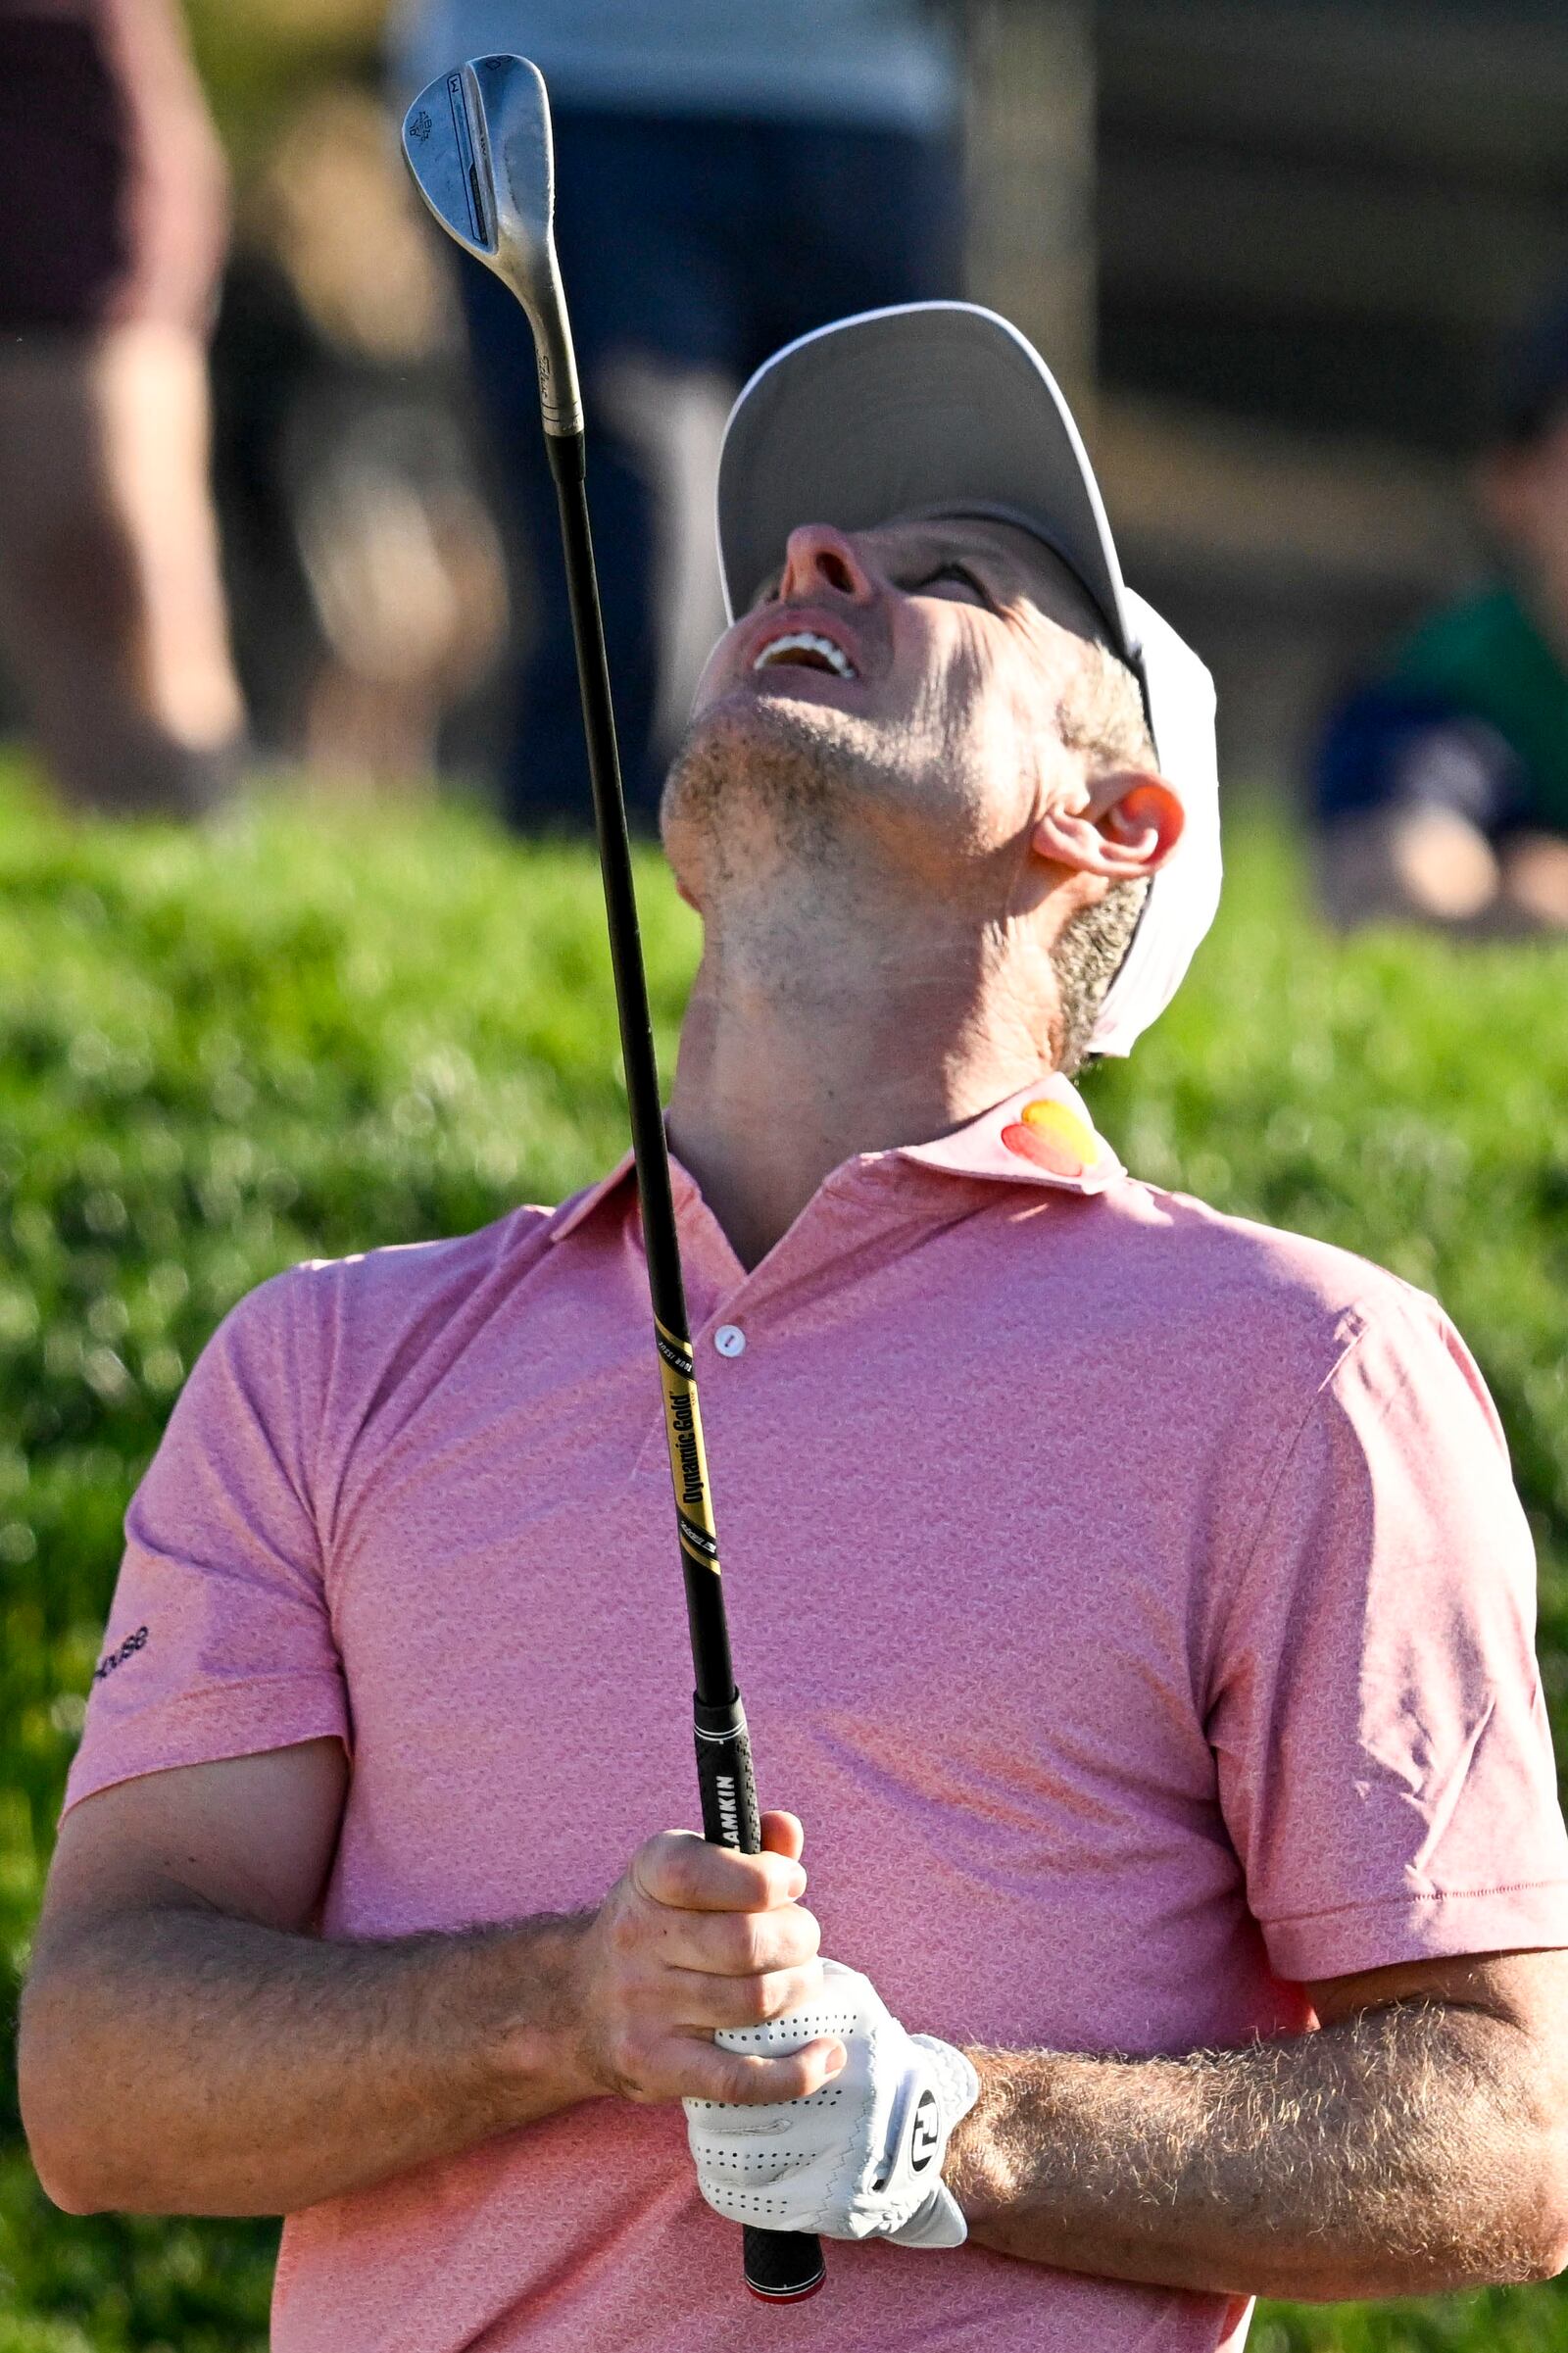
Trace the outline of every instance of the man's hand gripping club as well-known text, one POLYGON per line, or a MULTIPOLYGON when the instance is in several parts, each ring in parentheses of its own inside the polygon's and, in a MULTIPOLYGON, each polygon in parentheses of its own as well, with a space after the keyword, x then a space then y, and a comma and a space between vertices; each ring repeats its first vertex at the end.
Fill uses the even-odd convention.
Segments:
POLYGON ((791 1814, 763 1815, 764 1852, 747 1857, 676 1831, 648 1839, 583 1930, 575 1963, 577 2096, 611 2093, 648 2104, 682 2097, 703 2196, 728 2220, 843 2238, 886 2237, 907 2246, 956 2247, 965 2238, 964 2219, 940 2178, 950 2133, 978 2096, 978 2078, 966 2056, 933 2037, 907 2034, 862 1975, 818 1956, 818 1924, 803 1906, 802 1827, 791 1814))
POLYGON ((721 2046, 711 2038, 718 2030, 752 2030, 821 2002, 818 1923, 798 1901, 807 1880, 799 1861, 804 1834, 795 1816, 774 1812, 762 1816, 764 1852, 748 1856, 704 1841, 695 1834, 668 1831, 646 1841, 583 1929, 574 1963, 576 2096, 610 2093, 647 2104, 684 2097, 734 2104, 790 2102, 815 2094, 845 2061, 844 2044, 833 2033, 787 2035, 777 2050, 721 2046))
POLYGON ((727 2105, 687 2097, 688 2136, 704 2196, 718 2212, 741 2224, 855 2240, 879 2237, 909 2247, 956 2248, 967 2237, 964 2216, 941 2178, 950 2133, 978 2098, 980 2079, 965 2054, 936 2037, 910 2034, 892 2016, 866 1977, 828 1959, 820 1964, 821 1994, 799 2011, 748 2030, 723 2031, 717 2039, 730 2050, 761 2054, 830 2034, 848 2050, 847 2063, 818 2091, 784 2105, 727 2105))

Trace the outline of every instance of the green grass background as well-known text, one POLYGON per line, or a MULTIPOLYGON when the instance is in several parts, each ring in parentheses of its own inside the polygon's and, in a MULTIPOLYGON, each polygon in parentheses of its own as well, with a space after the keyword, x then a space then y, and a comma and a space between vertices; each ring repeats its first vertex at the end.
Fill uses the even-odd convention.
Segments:
MULTIPOLYGON (((204 834, 64 828, 10 772, 0 775, 0 1963, 13 1998, 118 1557, 122 1512, 192 1359, 220 1314, 263 1276, 298 1258, 472 1228, 521 1199, 550 1200, 589 1178, 623 1149, 623 1112, 594 868, 579 850, 507 844, 483 818, 450 808, 351 812, 303 799, 263 805, 204 834)), ((1393 936, 1336 945, 1308 920, 1290 843, 1260 818, 1238 830, 1224 914, 1181 999, 1135 1058, 1090 1079, 1095 1110, 1136 1172, 1364 1251, 1442 1295, 1476 1348, 1499 1401, 1541 1549, 1544 1669, 1568 1750, 1568 950, 1462 950, 1393 936)), ((66 2220, 47 2206, 27 2167, 8 2088, 0 2114, 0 2353, 249 2353, 263 2344, 273 2231, 267 2226, 66 2220)), ((1259 2353, 1568 2348, 1568 2294, 1545 2288, 1394 2307, 1265 2310, 1253 2333, 1259 2353)), ((696 931, 651 858, 643 874, 646 944, 666 1068, 696 931)))

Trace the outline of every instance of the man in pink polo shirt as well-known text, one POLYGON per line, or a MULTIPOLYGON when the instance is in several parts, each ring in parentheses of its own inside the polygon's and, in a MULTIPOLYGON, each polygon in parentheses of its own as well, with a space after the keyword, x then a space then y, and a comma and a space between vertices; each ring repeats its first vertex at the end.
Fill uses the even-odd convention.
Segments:
POLYGON ((849 322, 783 353, 742 396, 725 449, 720 534, 737 618, 712 655, 663 804, 666 849, 706 932, 670 1109, 676 1198, 736 1627, 765 1792, 789 1800, 755 1859, 660 1828, 693 1816, 683 1645, 638 1220, 625 1166, 558 1210, 523 1208, 474 1236, 294 1269, 241 1302, 199 1361, 136 1500, 24 2015, 24 2107, 44 2183, 70 2209, 287 2214, 273 2321, 278 2353, 901 2346, 1201 2353, 1242 2343, 1251 2294, 1353 2298, 1547 2276, 1568 2259, 1568 1859, 1532 1643, 1534 1568, 1495 1416, 1466 1349, 1430 1299, 1344 1252, 1225 1217, 1129 1177, 1069 1084, 1088 1054, 1124 1051, 1168 1000, 1212 913, 1219 872, 1211 694, 1197 659, 1125 588, 1087 462, 1050 377, 1023 340, 984 312, 942 305, 849 322), (835 2237, 822 2295, 767 2314, 743 2302, 733 2214, 835 2237))

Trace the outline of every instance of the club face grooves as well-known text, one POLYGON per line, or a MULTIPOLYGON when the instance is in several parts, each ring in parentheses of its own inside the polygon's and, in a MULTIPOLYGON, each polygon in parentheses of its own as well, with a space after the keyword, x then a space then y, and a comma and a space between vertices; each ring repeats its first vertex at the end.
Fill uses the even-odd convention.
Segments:
POLYGON ((447 77, 446 87, 462 182, 468 199, 468 240, 477 247, 487 244, 482 199, 473 153, 471 132, 463 74, 457 71, 447 77))

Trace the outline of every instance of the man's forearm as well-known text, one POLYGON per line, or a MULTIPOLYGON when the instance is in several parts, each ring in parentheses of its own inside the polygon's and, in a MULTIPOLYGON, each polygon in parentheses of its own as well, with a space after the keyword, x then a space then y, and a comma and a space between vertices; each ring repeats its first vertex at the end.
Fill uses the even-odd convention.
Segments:
POLYGON ((980 2103, 956 2132, 945 2171, 978 2242, 1001 2252, 1082 2273, 1185 2288, 1325 2299, 1434 2292, 1482 2280, 1542 2278, 1562 2261, 1550 2200, 1531 2196, 1552 2122, 1539 2114, 1522 2039, 1495 2017, 1413 2002, 1375 2011, 1313 2034, 1235 2050, 1149 2060, 970 2051, 983 2077, 980 2103))
POLYGON ((129 1912, 98 1923, 54 1951, 23 2003, 23 2106, 46 2184, 72 2208, 237 2215, 284 2213, 356 2188, 543 2116, 592 2092, 573 2065, 569 1957, 580 1925, 564 1919, 383 1942, 329 1943, 192 1908, 129 1912), (103 2094, 84 2102, 84 2083, 103 2094))

